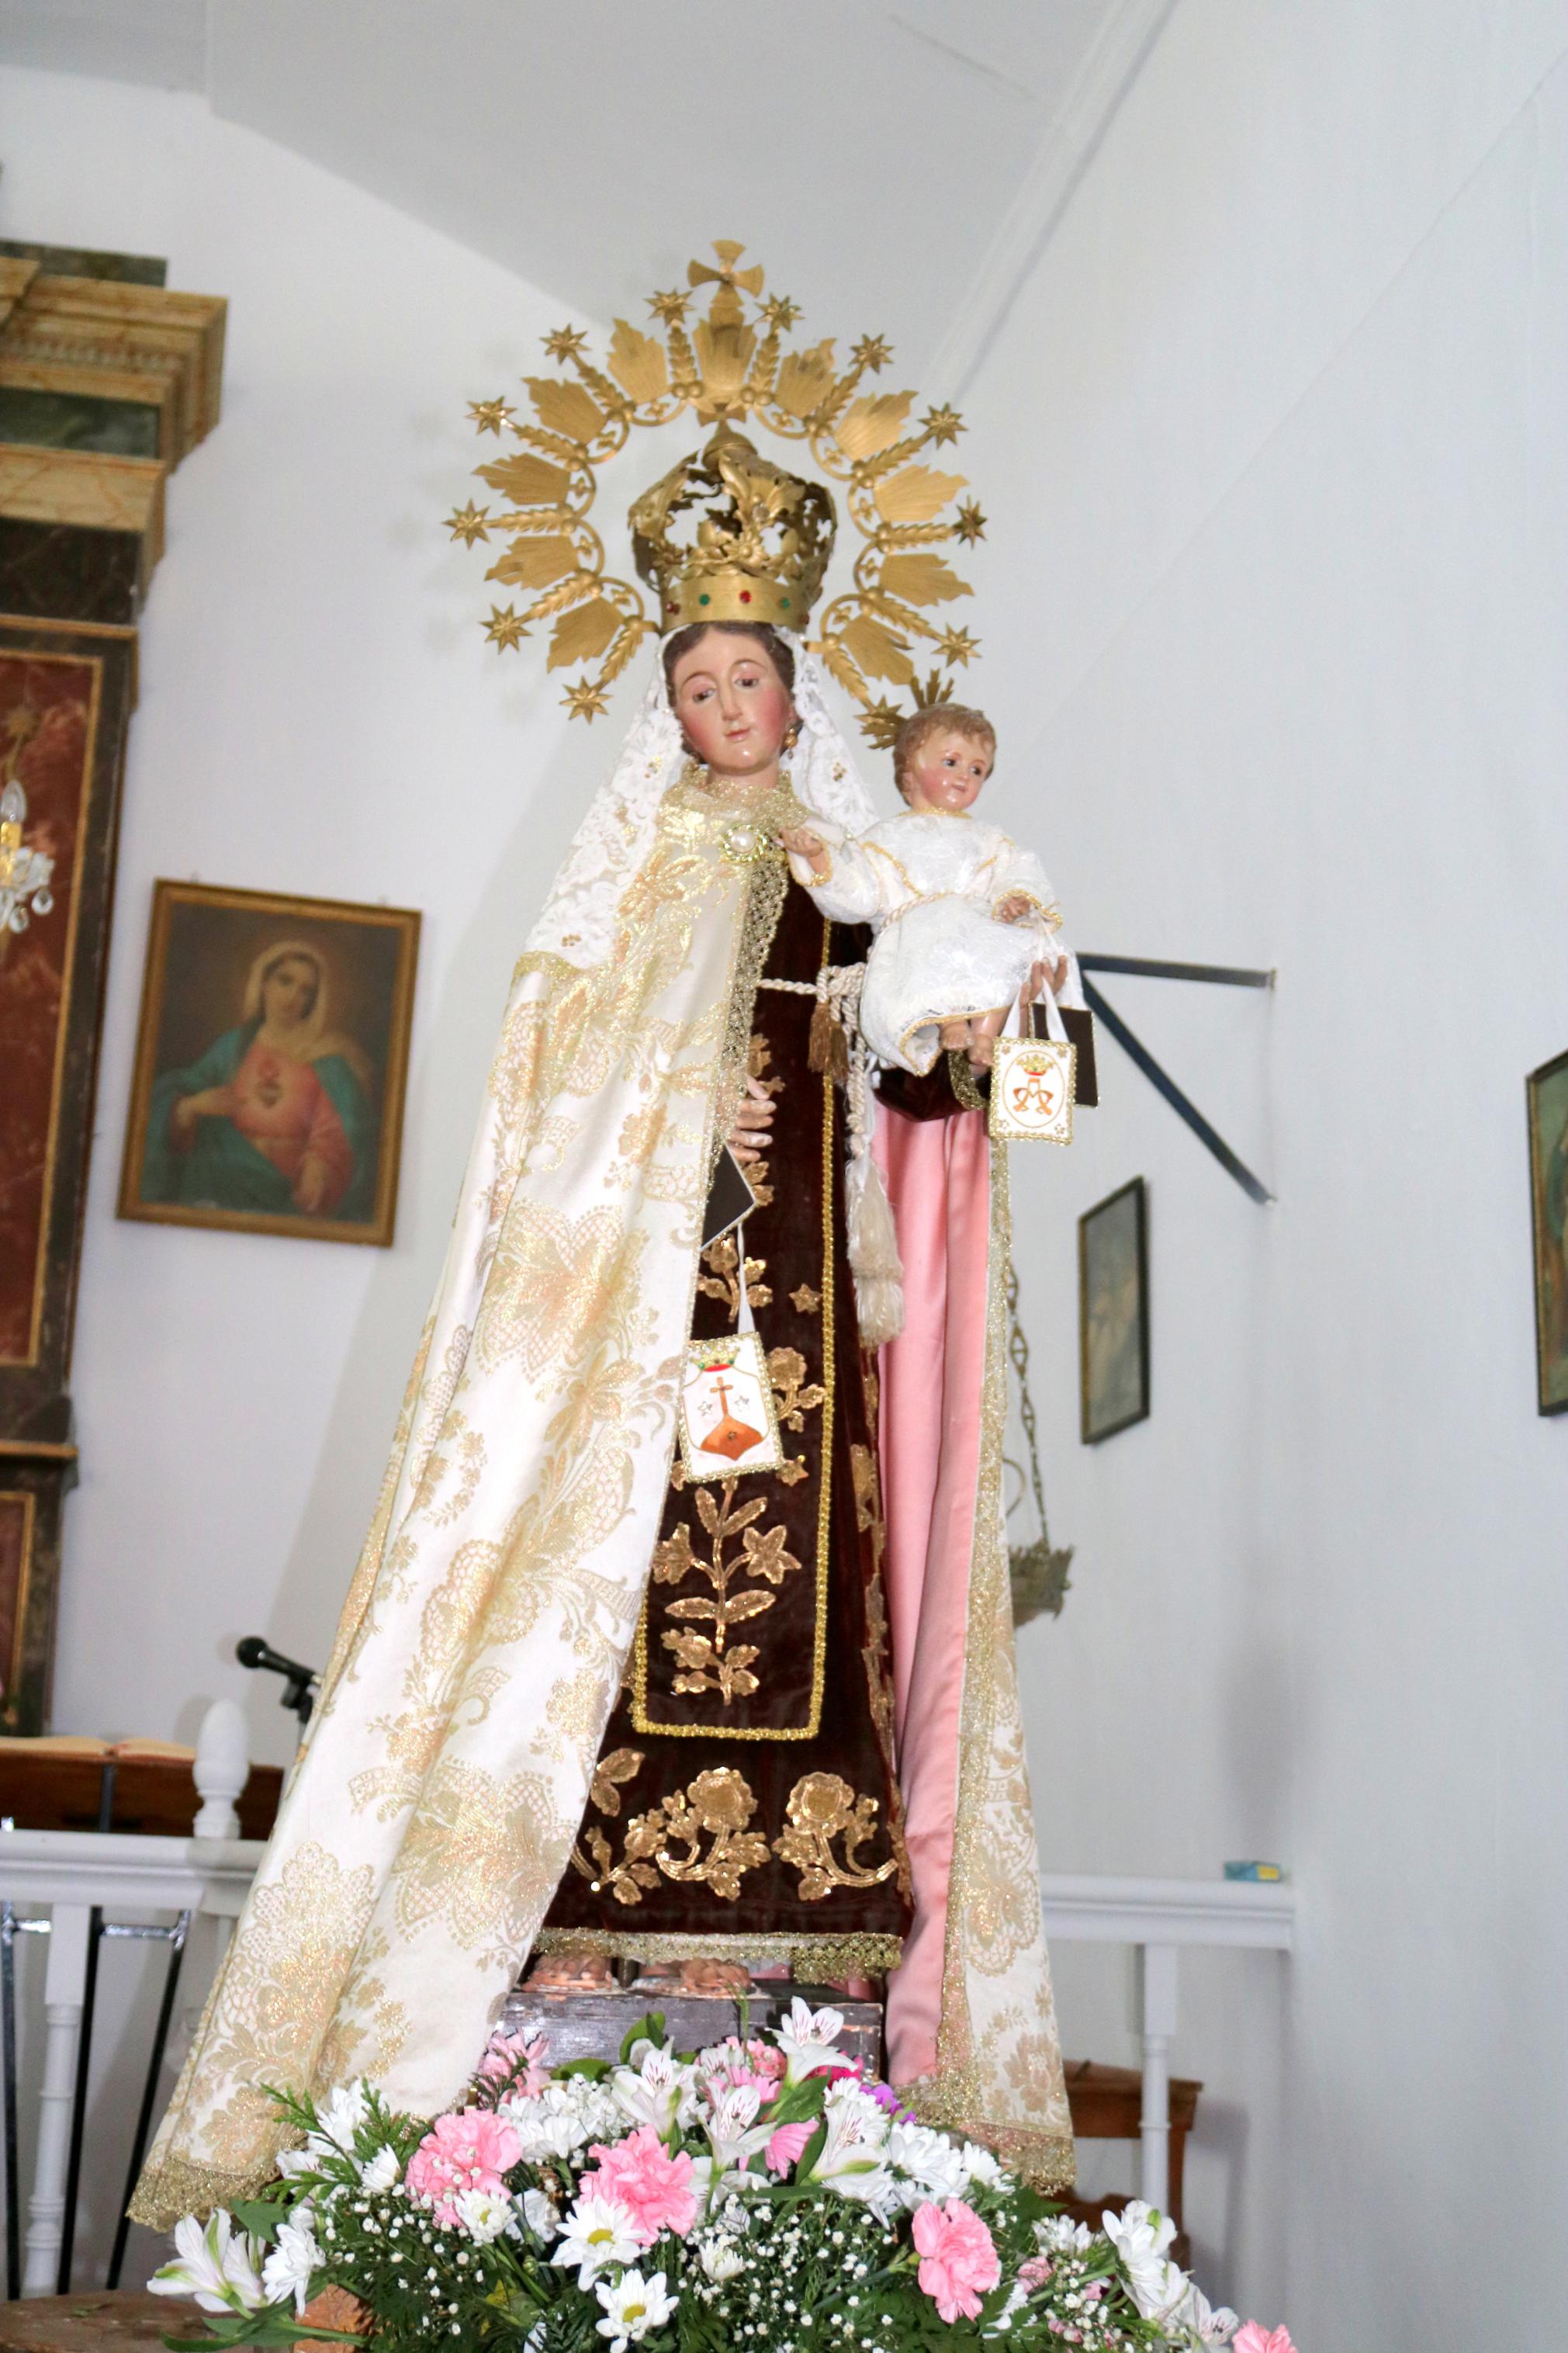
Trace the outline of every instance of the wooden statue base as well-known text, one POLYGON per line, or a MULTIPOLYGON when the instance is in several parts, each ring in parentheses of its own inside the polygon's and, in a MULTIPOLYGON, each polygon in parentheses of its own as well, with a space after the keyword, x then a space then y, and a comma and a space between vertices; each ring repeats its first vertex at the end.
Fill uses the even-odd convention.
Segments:
POLYGON ((662 2011, 670 2040, 678 2050, 702 2049, 733 2035, 758 2031, 783 2022, 796 1994, 815 2009, 831 2005, 846 2021, 838 2047, 875 2075, 882 2072, 882 2002, 850 2000, 826 1989, 783 1979, 756 1982, 744 2005, 732 1998, 688 1994, 648 1988, 601 1992, 559 1991, 521 1984, 510 1995, 503 2021, 508 2033, 544 2033, 552 2066, 585 2057, 616 2060, 627 2031, 650 2010, 662 2011))

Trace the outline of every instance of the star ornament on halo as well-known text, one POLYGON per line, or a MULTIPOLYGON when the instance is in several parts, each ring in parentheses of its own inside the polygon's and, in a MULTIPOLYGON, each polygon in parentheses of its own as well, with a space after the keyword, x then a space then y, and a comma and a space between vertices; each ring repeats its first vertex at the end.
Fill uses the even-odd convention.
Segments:
POLYGON ((565 689, 563 699, 570 715, 591 721, 607 711, 607 700, 604 690, 591 680, 584 680, 565 689))
POLYGON ((668 292, 656 291, 648 300, 648 307, 656 318, 667 325, 679 324, 684 319, 689 307, 691 297, 682 290, 672 290, 668 292))
POLYGON ((769 325, 780 332, 789 332, 802 314, 801 306, 788 297, 775 296, 764 300, 762 308, 769 325))
POLYGON ((850 356, 853 363, 878 374, 891 357, 892 346, 886 337, 869 335, 860 339, 852 348, 850 356))
POLYGON ((500 650, 516 647, 528 633, 521 617, 510 606, 504 608, 493 605, 485 629, 485 638, 500 650))
POLYGON ((971 501, 960 503, 954 527, 955 535, 967 544, 972 544, 984 535, 986 521, 977 501, 971 501))
POLYGON ((466 507, 455 510, 447 519, 447 525, 454 539, 461 539, 466 546, 472 546, 476 540, 488 540, 489 517, 489 509, 479 510, 471 499, 466 507))
POLYGON ((949 663, 965 665, 978 649, 979 641, 965 628, 952 627, 947 629, 937 641, 944 659, 949 663))
POLYGON ((574 357, 586 348, 587 337, 584 332, 568 326, 547 333, 543 339, 543 347, 548 356, 558 361, 566 361, 574 357))
POLYGON ((941 446, 954 441, 966 427, 961 415, 946 404, 930 408, 924 419, 925 429, 936 445, 941 446))
POLYGON ((499 436, 503 424, 510 424, 512 420, 512 412, 509 405, 503 398, 468 403, 468 414, 479 433, 490 432, 499 436))

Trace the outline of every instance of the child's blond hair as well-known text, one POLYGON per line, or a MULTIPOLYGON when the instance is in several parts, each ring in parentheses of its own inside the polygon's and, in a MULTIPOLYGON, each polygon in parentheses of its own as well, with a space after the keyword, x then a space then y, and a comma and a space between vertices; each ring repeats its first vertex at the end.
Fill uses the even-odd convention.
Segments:
POLYGON ((893 744, 895 781, 900 795, 905 796, 905 780, 910 764, 926 740, 938 732, 952 731, 966 741, 982 744, 994 763, 996 739, 994 728, 984 712, 973 708, 949 703, 938 703, 922 708, 903 723, 893 744))

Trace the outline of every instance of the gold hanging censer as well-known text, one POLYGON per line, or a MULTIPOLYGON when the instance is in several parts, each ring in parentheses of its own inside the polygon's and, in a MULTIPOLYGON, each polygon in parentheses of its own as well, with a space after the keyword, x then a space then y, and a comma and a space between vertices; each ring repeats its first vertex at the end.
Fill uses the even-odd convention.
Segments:
POLYGON ((752 619, 803 630, 831 552, 836 509, 830 491, 770 463, 738 427, 750 420, 809 447, 824 475, 844 485, 845 508, 861 537, 851 588, 831 599, 808 646, 862 707, 861 728, 875 744, 889 745, 908 712, 951 697, 953 672, 977 651, 977 639, 929 612, 972 592, 937 550, 984 535, 979 504, 956 500, 967 480, 918 462, 922 452, 954 441, 963 422, 951 407, 932 407, 909 430, 915 394, 861 391, 891 355, 883 338, 862 337, 838 372, 832 341, 785 348, 800 309, 785 297, 764 297, 763 268, 738 269, 741 244, 716 240, 717 266, 690 262, 688 289, 649 297, 656 334, 616 320, 602 369, 585 356, 587 336, 568 327, 544 337, 546 353, 572 373, 525 379, 534 421, 521 423, 501 397, 469 404, 478 432, 510 436, 518 448, 475 470, 510 504, 497 512, 470 501, 447 519, 454 538, 510 543, 486 575, 503 587, 534 592, 523 607, 492 606, 485 635, 500 649, 517 646, 535 624, 551 621, 547 668, 589 665, 563 696, 570 713, 591 720, 607 708, 606 691, 645 638, 705 619, 752 619), (704 449, 681 462, 636 502, 630 515, 637 570, 656 592, 654 613, 631 581, 606 573, 604 543, 588 520, 602 464, 624 448, 633 427, 667 425, 688 408, 713 431, 704 449), (705 313, 688 323, 699 287, 712 287, 705 313), (933 659, 922 681, 913 656, 920 646, 933 659), (878 692, 874 681, 906 695, 905 707, 878 692), (681 537, 682 519, 697 514, 693 537, 681 537))

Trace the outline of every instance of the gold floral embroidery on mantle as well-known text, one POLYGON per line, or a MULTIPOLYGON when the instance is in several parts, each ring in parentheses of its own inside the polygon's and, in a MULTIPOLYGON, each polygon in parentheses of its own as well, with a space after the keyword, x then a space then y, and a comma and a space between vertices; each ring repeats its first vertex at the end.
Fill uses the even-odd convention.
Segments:
POLYGON ((882 1883, 898 1872, 907 1893, 907 1865, 901 1869, 901 1848, 881 1864, 870 1868, 860 1862, 860 1850, 878 1834, 879 1802, 868 1795, 857 1796, 849 1784, 835 1774, 820 1772, 800 1778, 786 1801, 787 1828, 773 1841, 773 1852, 801 1873, 798 1896, 808 1903, 826 1899, 836 1887, 867 1888, 882 1883), (834 1852, 834 1841, 843 1838, 842 1861, 834 1852))
MULTIPOLYGON (((574 1847, 571 1861, 596 1894, 608 1890, 622 1905, 635 1905, 661 1880, 705 1883, 717 1898, 737 1900, 742 1876, 769 1861, 766 1837, 748 1829, 758 1803, 748 1783, 735 1768, 722 1766, 700 1773, 684 1790, 667 1796, 660 1805, 629 1820, 621 1860, 616 1862, 609 1840, 596 1825, 586 1835, 587 1856, 580 1846, 574 1847)), ((612 1817, 619 1813, 620 1797, 616 1782, 631 1778, 643 1761, 639 1752, 623 1749, 601 1763, 600 1777, 610 1774, 609 1804, 604 1803, 596 1776, 594 1802, 612 1817)))

